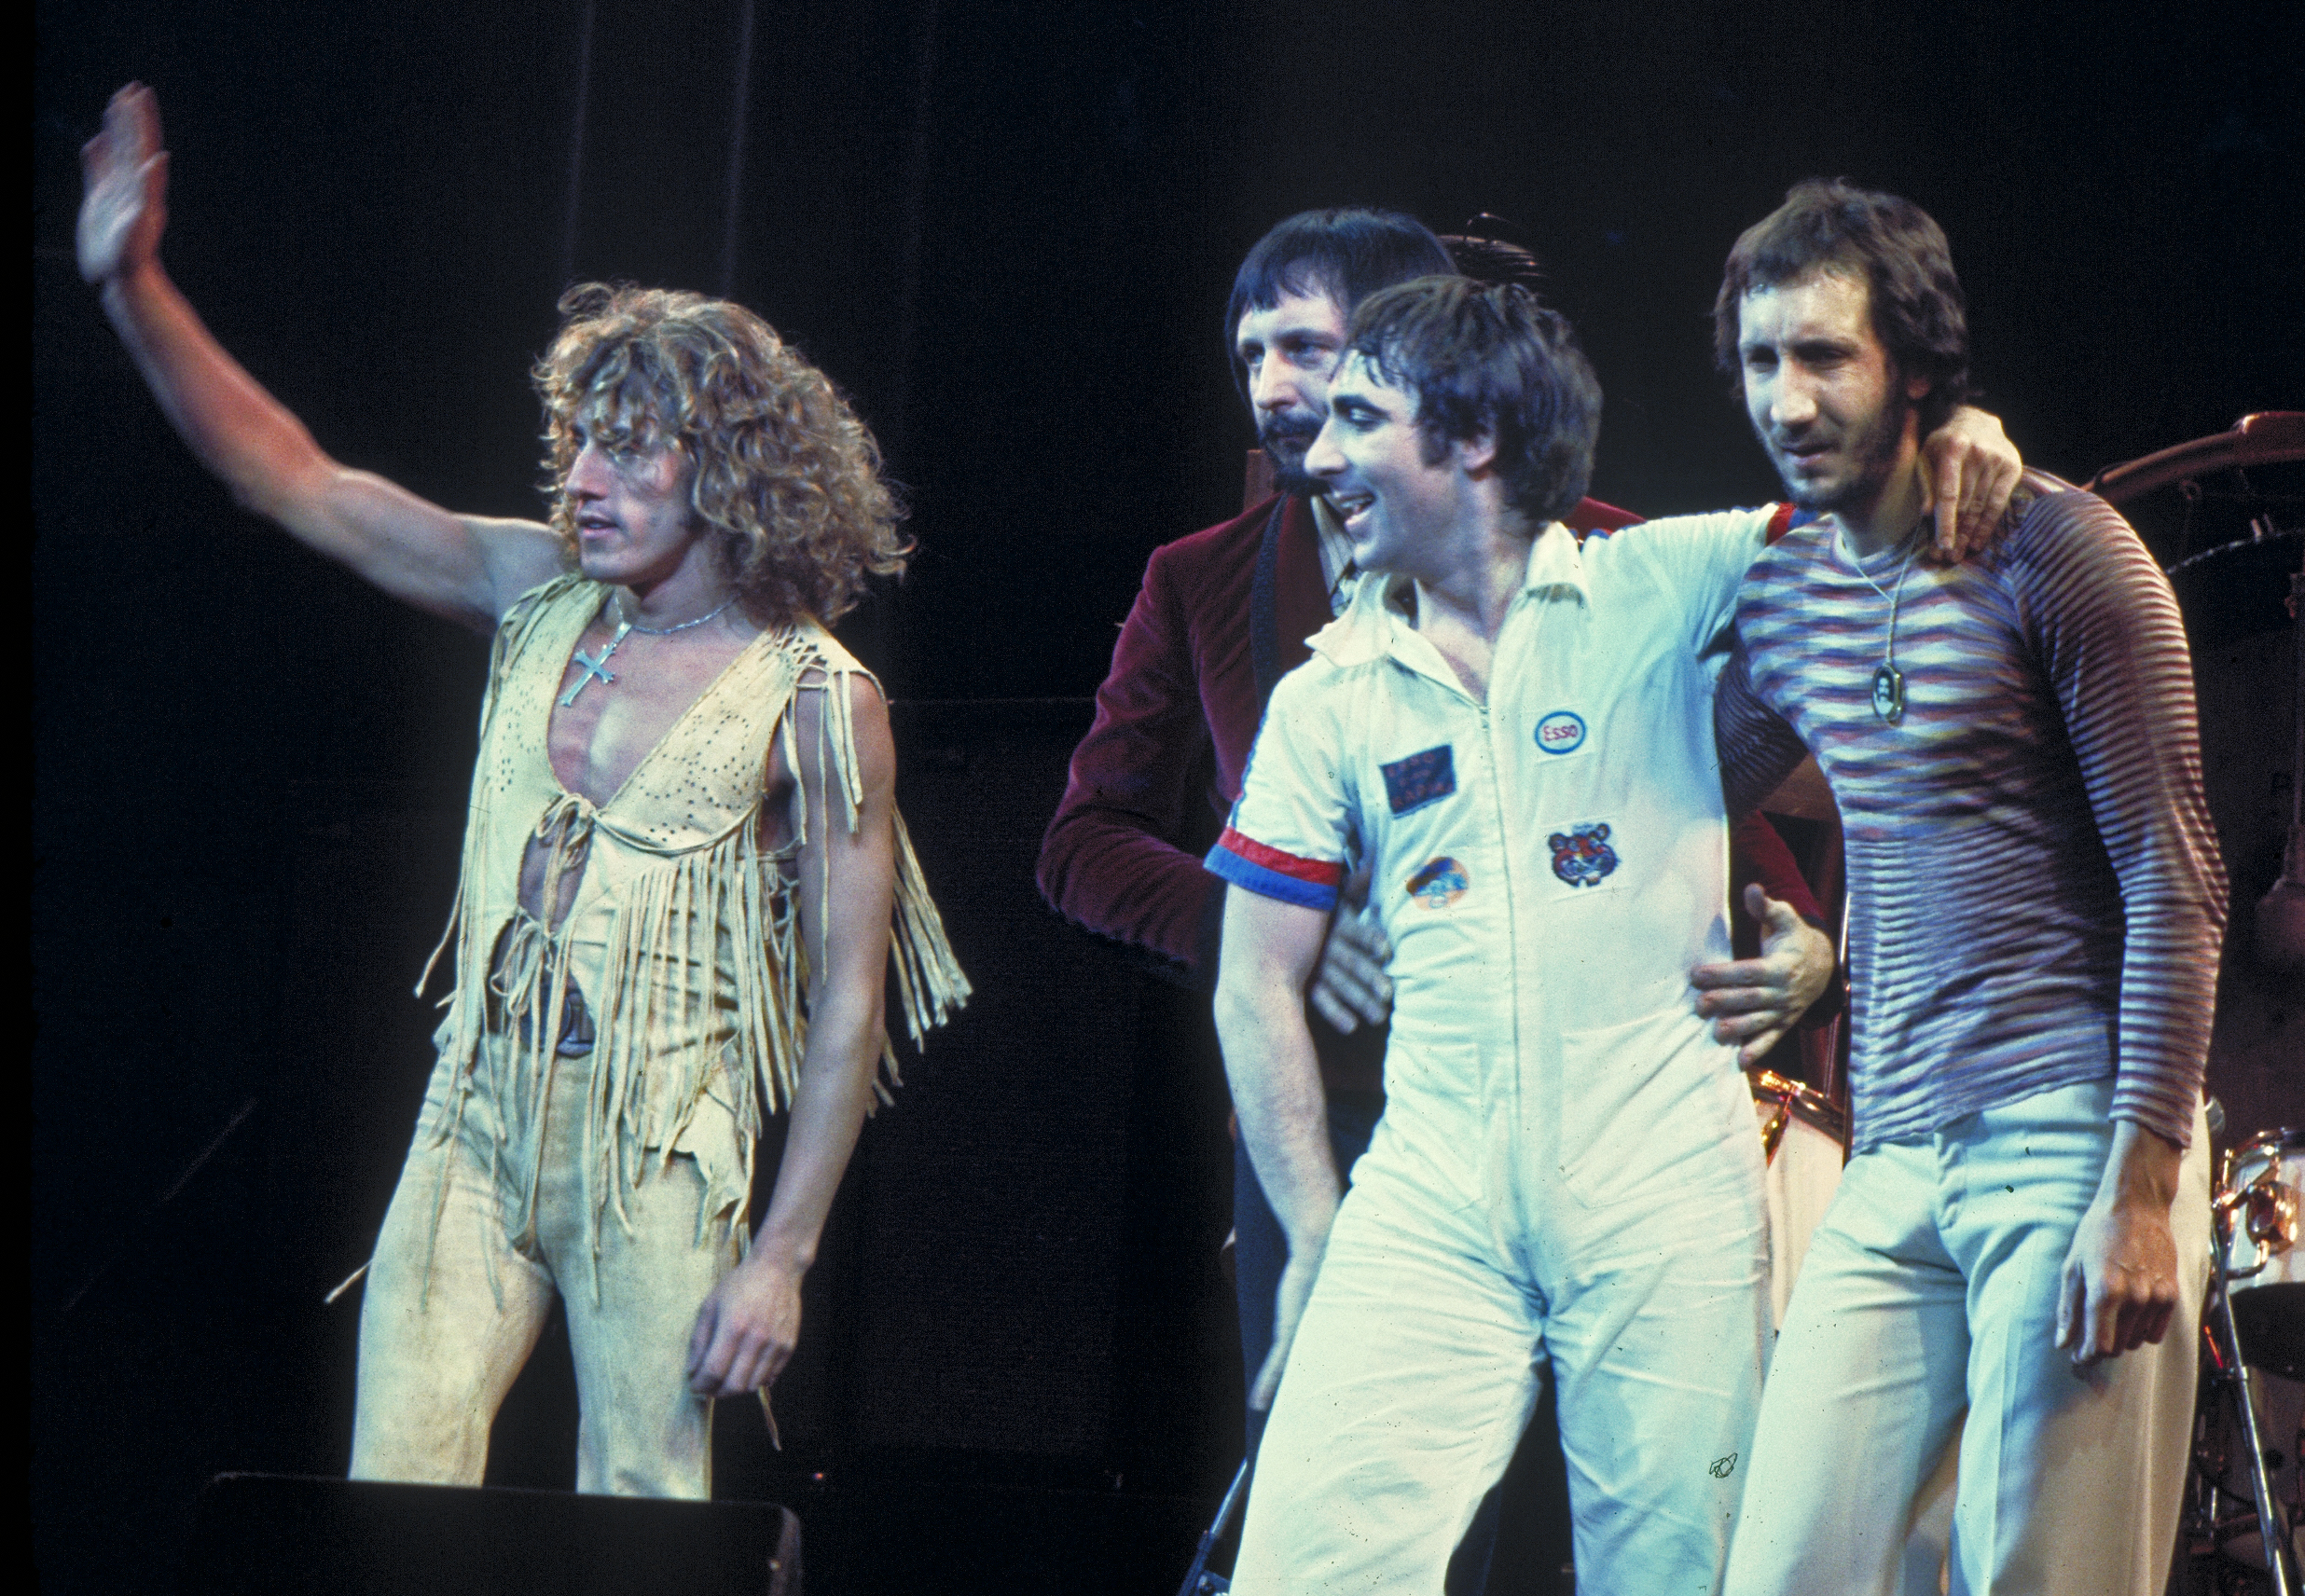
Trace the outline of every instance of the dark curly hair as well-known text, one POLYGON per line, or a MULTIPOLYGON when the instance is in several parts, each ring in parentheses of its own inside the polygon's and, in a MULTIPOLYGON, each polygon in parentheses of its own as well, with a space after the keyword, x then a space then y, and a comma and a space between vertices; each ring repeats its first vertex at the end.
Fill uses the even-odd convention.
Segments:
POLYGON ((1747 293, 1782 284, 1819 268, 1846 270, 1868 282, 1873 329, 1899 377, 1925 378, 1930 390, 1915 406, 1922 436, 1934 431, 1971 396, 1965 298, 1952 263, 1948 240, 1937 223, 1917 206, 1897 196, 1859 188, 1844 178, 1807 180, 1792 186, 1779 209, 1741 234, 1728 258, 1714 311, 1716 361, 1741 399, 1742 373, 1738 351, 1740 303, 1747 293))
POLYGON ((722 534, 725 568, 747 610, 763 624, 781 625, 806 613, 829 626, 858 602, 870 574, 900 574, 912 546, 896 530, 905 512, 882 476, 880 452, 870 433, 825 375, 787 345, 767 323, 741 306, 691 293, 586 282, 570 289, 559 302, 562 326, 531 375, 545 412, 544 465, 553 529, 573 551, 576 543, 573 503, 564 485, 580 449, 579 427, 606 447, 672 446, 694 461, 690 503, 698 518, 722 534))
POLYGON ((1437 463, 1450 444, 1492 434, 1508 503, 1540 527, 1566 516, 1585 496, 1602 409, 1602 392, 1567 321, 1518 283, 1483 284, 1460 276, 1432 276, 1382 290, 1362 301, 1349 326, 1347 351, 1363 356, 1381 381, 1416 395, 1426 463, 1437 463))

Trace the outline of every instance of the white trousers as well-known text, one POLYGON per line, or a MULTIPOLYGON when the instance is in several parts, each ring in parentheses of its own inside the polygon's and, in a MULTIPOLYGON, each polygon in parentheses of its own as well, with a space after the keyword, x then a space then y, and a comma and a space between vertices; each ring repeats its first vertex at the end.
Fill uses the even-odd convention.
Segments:
POLYGON ((1261 1447, 1233 1588, 1240 1596, 1375 1591, 1439 1595, 1450 1558, 1480 1502, 1508 1464, 1549 1369, 1556 1383, 1581 1592, 1705 1596, 1718 1589, 1759 1399, 1769 1312, 1760 1149, 1744 1080, 1709 1047, 1672 1061, 1660 1120, 1622 1127, 1590 1185, 1561 1172, 1560 1146, 1535 1145, 1468 1108, 1451 1124, 1420 1118, 1416 1102, 1394 1095, 1340 1211, 1261 1447))
POLYGON ((2082 1370, 2054 1343, 2058 1286, 2073 1232, 2095 1194, 2110 1147, 2111 1080, 2047 1091, 1961 1119, 1942 1132, 1871 1149, 1850 1162, 1825 1222, 1813 1238, 1777 1342, 1727 1583, 1731 1596, 1832 1596, 1903 1589, 1907 1535, 1950 1447, 1957 1445, 1957 1489, 1951 1529, 1950 1588, 1955 1596, 2159 1596, 2168 1578, 2195 1392, 2196 1334, 2209 1262, 2208 1130, 2199 1114, 2171 1218, 2178 1250, 2180 1302, 2163 1341, 2082 1370))
POLYGON ((485 1089, 472 1093, 458 1134, 439 1143, 432 1133, 452 1110, 452 1072, 436 1068, 416 1138, 377 1244, 363 1300, 352 1479, 478 1485, 482 1479, 494 1413, 535 1345, 557 1295, 565 1302, 580 1408, 576 1490, 587 1493, 700 1498, 711 1495, 711 1403, 689 1393, 685 1370, 689 1337, 700 1304, 733 1261, 729 1218, 706 1212, 707 1184, 691 1154, 651 1155, 640 1185, 624 1194, 625 1223, 613 1212, 600 1218, 598 1271, 590 1255, 587 1217, 596 1210, 595 1161, 584 1156, 584 1103, 591 1088, 591 1056, 559 1059, 538 1166, 533 1244, 516 1247, 511 1231, 531 1174, 518 1157, 496 1158, 497 1108, 485 1089))

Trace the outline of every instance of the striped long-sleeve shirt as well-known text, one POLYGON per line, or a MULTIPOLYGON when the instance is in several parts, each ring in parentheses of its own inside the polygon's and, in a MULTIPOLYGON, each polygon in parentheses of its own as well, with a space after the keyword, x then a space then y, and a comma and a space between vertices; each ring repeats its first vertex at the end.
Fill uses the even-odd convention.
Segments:
POLYGON ((2034 498, 1996 548, 1962 567, 1905 566, 1907 544, 1875 557, 1861 574, 1829 517, 1793 532, 1755 564, 1739 602, 1738 645, 1717 695, 1717 728, 1732 814, 1752 805, 1808 750, 1817 756, 1843 816, 1851 906, 1852 1085, 1856 1149, 1925 1134, 1983 1108, 2060 1085, 2115 1076, 2114 1114, 2186 1145, 2207 1049, 2228 890, 2201 785, 2190 660, 2173 591, 2126 521, 2096 496, 2067 490, 2034 498), (1892 594, 1897 595, 1896 666, 1904 673, 1906 710, 1895 725, 1875 713, 1871 684, 1887 649, 1892 594))

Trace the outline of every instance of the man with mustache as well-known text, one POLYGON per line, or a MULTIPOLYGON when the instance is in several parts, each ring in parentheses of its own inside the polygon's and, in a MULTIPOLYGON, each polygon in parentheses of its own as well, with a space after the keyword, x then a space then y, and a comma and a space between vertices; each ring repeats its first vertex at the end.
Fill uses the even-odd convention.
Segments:
POLYGON ((1691 971, 1729 953, 1725 814, 1710 741, 1711 650, 1770 520, 1766 510, 1668 519, 1580 542, 1561 519, 1584 491, 1601 394, 1567 323, 1523 289, 1434 276, 1371 295, 1354 313, 1306 468, 1323 483, 1363 578, 1344 614, 1312 640, 1312 659, 1276 689, 1240 800, 1207 864, 1229 884, 1215 1010, 1243 1140, 1287 1237, 1265 1388, 1277 1383, 1235 1578, 1243 1596, 1322 1589, 1432 1589, 1517 1444, 1544 1379, 1557 1389, 1580 1589, 1637 1593, 1714 1589, 1733 1520, 1769 1329, 1762 1155, 1738 1054, 1689 999, 1691 971), (1371 864, 1370 906, 1393 951, 1386 1111, 1346 1191, 1325 1135, 1322 1084, 1303 1005, 1349 859, 1371 864))
MULTIPOLYGON (((1280 677, 1308 657, 1304 640, 1344 607, 1356 577, 1349 543, 1302 462, 1326 419, 1327 392, 1353 307, 1376 289, 1456 268, 1441 241, 1411 216, 1350 208, 1304 213, 1279 223, 1252 248, 1239 268, 1223 321, 1227 352, 1272 468, 1277 493, 1236 517, 1155 550, 1097 695, 1096 721, 1072 758, 1068 790, 1042 842, 1038 880, 1051 905, 1090 929, 1160 956, 1164 972, 1205 989, 1213 983, 1224 888, 1188 849, 1235 798, 1264 702, 1280 677)), ((1382 1109, 1382 1025, 1390 1000, 1382 943, 1345 916, 1310 998, 1336 1164, 1348 1172, 1382 1109)), ((1829 972, 1829 943, 1802 921, 1817 919, 1815 901, 1776 834, 1756 816, 1738 828, 1739 881, 1760 880, 1772 899, 1772 959, 1739 967, 1712 999, 1729 1034, 1761 1050, 1806 1008, 1829 972)), ((1237 1287, 1244 1364, 1254 1389, 1269 1360, 1273 1308, 1286 1247, 1245 1151, 1236 1148, 1235 1190, 1237 1287)), ((1608 530, 1636 517, 1586 498, 1566 518, 1578 531, 1608 530)), ((1251 1451, 1270 1396, 1267 1378, 1249 1401, 1251 1451)), ((1948 462, 1966 458, 1966 439, 1948 438, 1948 462)))
POLYGON ((1750 801, 1807 751, 1816 755, 1844 818, 1851 901, 1853 1153, 1789 1302, 1758 1430, 1728 1589, 1755 1596, 1899 1589, 1899 1551, 1914 1495, 1959 1438, 1950 1562, 1953 1590, 2159 1593, 2166 1578, 2187 1460, 2198 1319, 2209 1251, 2208 1146, 2201 1092, 2228 897, 2201 782, 2189 654, 2171 586, 2129 526, 2102 500, 2040 476, 2022 489, 2005 538, 1974 563, 1941 569, 1918 562, 1918 436, 1967 392, 1966 306, 1942 229, 1907 200, 1815 180, 1737 240, 1716 304, 1716 350, 1804 523, 1771 549, 1748 578, 1716 709, 1731 802, 1750 801))
MULTIPOLYGON (((1086 929, 1158 956, 1164 972, 1206 990, 1214 983, 1225 886, 1202 870, 1197 849, 1239 792, 1250 746, 1275 682, 1309 656, 1304 640, 1345 608, 1357 574, 1348 540, 1303 461, 1328 417, 1327 397, 1351 312, 1368 294, 1420 277, 1457 270, 1449 252, 1422 224, 1400 213, 1346 208, 1304 212, 1275 226, 1239 266, 1222 323, 1227 355, 1272 468, 1277 493, 1235 517, 1154 550, 1097 695, 1095 722, 1071 760, 1068 790, 1043 840, 1037 879, 1049 903, 1086 929)), ((1809 932, 1821 916, 1789 854, 1765 819, 1747 815, 1733 828, 1733 882, 1764 889, 1769 956, 1708 970, 1704 1010, 1756 1060, 1809 1005, 1829 974, 1829 942, 1809 932)), ((1383 941, 1349 912, 1339 916, 1308 1001, 1336 1166, 1347 1176, 1382 1108, 1382 1026, 1390 1004, 1383 941)), ((1237 1295, 1252 1452, 1272 1386, 1272 1316, 1287 1247, 1244 1147, 1235 1144, 1234 1197, 1237 1295)), ((1974 526, 1991 495, 2014 480, 2017 461, 1989 417, 1967 411, 1929 441, 1948 534, 1956 512, 1974 526)), ((1627 526, 1637 517, 1586 497, 1564 515, 1579 534, 1627 526)), ((1498 278, 1527 275, 1528 256, 1479 241, 1457 241, 1486 256, 1472 274, 1498 278)))

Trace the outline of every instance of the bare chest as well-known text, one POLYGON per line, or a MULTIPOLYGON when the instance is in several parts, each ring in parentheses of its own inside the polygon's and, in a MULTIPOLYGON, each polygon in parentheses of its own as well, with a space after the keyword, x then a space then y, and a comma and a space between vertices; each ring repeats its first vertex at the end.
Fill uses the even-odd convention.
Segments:
POLYGON ((1462 627, 1436 626, 1424 629, 1426 637, 1455 675, 1468 695, 1479 703, 1486 704, 1488 681, 1495 654, 1491 640, 1462 627))
POLYGON ((750 641, 750 632, 719 626, 698 628, 696 635, 654 636, 631 630, 617 640, 615 626, 604 618, 588 626, 572 653, 554 701, 546 742, 554 775, 563 788, 600 806, 606 804, 750 641))

